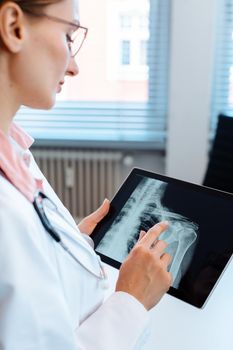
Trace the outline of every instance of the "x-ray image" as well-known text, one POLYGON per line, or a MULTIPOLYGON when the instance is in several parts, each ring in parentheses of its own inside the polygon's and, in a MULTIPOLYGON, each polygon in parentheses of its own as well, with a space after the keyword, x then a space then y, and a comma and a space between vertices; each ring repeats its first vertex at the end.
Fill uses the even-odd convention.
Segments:
POLYGON ((142 178, 138 185, 129 198, 96 249, 98 252, 110 257, 115 260, 122 262, 126 257, 137 241, 141 230, 147 231, 156 223, 165 220, 169 221, 169 227, 167 231, 160 235, 160 239, 165 240, 168 244, 166 251, 172 255, 173 259, 169 267, 173 277, 173 287, 178 288, 181 279, 187 270, 192 259, 198 239, 198 224, 186 217, 174 211, 163 204, 163 199, 166 192, 167 183, 150 178, 142 178))

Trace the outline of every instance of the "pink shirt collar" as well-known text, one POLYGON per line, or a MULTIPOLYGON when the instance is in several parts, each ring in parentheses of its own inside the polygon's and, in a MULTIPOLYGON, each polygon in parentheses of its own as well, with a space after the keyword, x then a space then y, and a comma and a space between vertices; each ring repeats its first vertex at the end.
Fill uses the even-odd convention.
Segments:
MULTIPOLYGON (((22 155, 21 155, 16 151, 9 138, 0 130, 0 168, 3 172, 6 177, 30 202, 33 202, 35 193, 38 188, 38 182, 31 174, 29 169, 24 160, 22 155)), ((34 141, 24 130, 14 123, 12 123, 10 129, 10 136, 18 145, 22 151, 27 151, 34 141)))
POLYGON ((34 142, 34 139, 28 134, 19 126, 15 123, 13 121, 10 127, 10 135, 17 143, 23 150, 25 150, 29 149, 34 142))

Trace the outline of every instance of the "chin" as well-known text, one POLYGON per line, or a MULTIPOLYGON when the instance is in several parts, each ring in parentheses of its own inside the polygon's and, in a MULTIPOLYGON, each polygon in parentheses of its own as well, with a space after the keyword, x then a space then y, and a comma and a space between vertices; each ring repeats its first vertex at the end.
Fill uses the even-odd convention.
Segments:
POLYGON ((47 110, 51 109, 55 105, 56 99, 56 94, 55 94, 51 96, 50 97, 49 99, 47 95, 46 97, 44 96, 43 98, 34 100, 32 101, 27 101, 24 105, 30 108, 37 109, 47 110))

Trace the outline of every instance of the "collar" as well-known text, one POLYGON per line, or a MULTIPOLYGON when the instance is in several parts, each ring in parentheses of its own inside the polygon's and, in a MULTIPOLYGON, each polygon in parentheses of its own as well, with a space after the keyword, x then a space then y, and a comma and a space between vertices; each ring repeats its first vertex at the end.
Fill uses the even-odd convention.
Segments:
POLYGON ((12 123, 10 129, 9 136, 6 136, 0 129, 0 168, 4 174, 7 180, 13 184, 30 202, 33 202, 35 193, 38 188, 38 181, 31 175, 30 171, 23 158, 22 154, 17 152, 10 139, 11 138, 15 141, 22 151, 23 152, 27 151, 32 144, 34 140, 17 125, 14 123, 12 123))
POLYGON ((10 127, 10 135, 19 146, 24 150, 28 150, 34 142, 34 139, 28 134, 19 126, 15 123, 13 121, 10 127))

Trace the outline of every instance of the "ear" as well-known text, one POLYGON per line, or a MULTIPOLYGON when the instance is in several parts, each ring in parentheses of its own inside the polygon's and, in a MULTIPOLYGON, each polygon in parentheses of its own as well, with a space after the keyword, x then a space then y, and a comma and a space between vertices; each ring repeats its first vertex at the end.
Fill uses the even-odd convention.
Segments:
POLYGON ((25 33, 25 26, 24 15, 20 7, 15 3, 10 1, 3 4, 0 8, 0 36, 1 44, 12 53, 16 53, 19 52, 22 46, 25 33))

